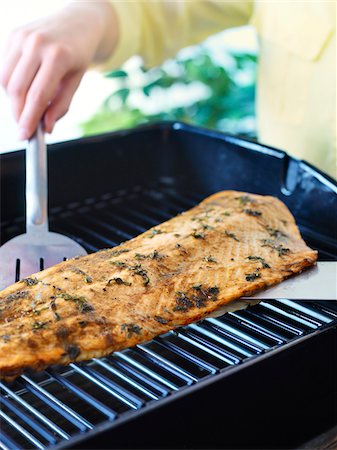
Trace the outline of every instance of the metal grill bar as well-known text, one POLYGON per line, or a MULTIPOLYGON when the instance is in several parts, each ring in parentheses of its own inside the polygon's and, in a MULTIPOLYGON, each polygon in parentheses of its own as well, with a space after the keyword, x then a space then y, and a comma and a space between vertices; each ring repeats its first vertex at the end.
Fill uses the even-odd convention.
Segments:
MULTIPOLYGON (((217 372, 217 367, 213 364, 211 362, 207 362, 202 358, 194 353, 193 350, 189 349, 188 350, 175 338, 175 334, 170 333, 165 339, 160 337, 155 339, 161 345, 166 348, 171 350, 178 355, 180 355, 186 360, 191 362, 199 367, 201 367, 213 374, 217 372)), ((206 350, 205 347, 201 347, 197 342, 193 342, 191 339, 187 340, 186 338, 183 340, 187 341, 196 347, 203 348, 203 350, 206 350)), ((178 339, 179 337, 180 333, 178 333, 178 339)))
POLYGON ((138 409, 143 406, 143 402, 138 398, 116 384, 111 381, 107 378, 96 371, 88 367, 80 367, 76 364, 69 365, 77 372, 83 376, 89 379, 92 383, 97 385, 101 388, 121 401, 130 407, 134 409, 138 409))
MULTIPOLYGON (((13 387, 0 382, 1 401, 4 409, 0 415, 2 422, 0 449, 50 448, 63 442, 70 444, 72 438, 83 432, 87 434, 98 425, 107 421, 116 424, 125 413, 134 414, 151 402, 156 402, 180 390, 252 358, 337 321, 337 310, 331 303, 311 302, 297 302, 286 299, 277 301, 265 301, 253 307, 230 313, 218 318, 211 318, 165 334, 149 342, 102 359, 94 359, 86 363, 72 364, 65 369, 52 368, 42 375, 22 376, 13 387), (41 401, 46 409, 40 409, 41 401)), ((147 188, 137 187, 130 190, 104 194, 99 199, 89 198, 81 203, 76 202, 65 208, 54 208, 50 224, 53 229, 76 239, 90 251, 115 245, 138 234, 199 202, 204 196, 187 191, 178 191, 160 183, 147 188)), ((7 235, 16 234, 23 222, 19 220, 14 226, 9 223, 7 235)))
MULTIPOLYGON (((146 228, 137 224, 136 222, 126 219, 127 215, 129 215, 133 211, 124 208, 124 215, 122 216, 118 214, 118 210, 115 214, 110 211, 104 211, 104 220, 110 219, 120 227, 123 227, 123 230, 128 229, 132 232, 131 234, 124 231, 122 233, 122 237, 125 239, 130 239, 136 234, 142 233, 146 228)), ((120 228, 114 227, 114 231, 120 232, 120 228)), ((123 209, 120 206, 118 209, 123 209)))
POLYGON ((5 420, 8 423, 23 436, 32 444, 36 447, 34 448, 42 449, 46 447, 43 444, 24 428, 16 421, 14 420, 4 412, 0 409, 0 417, 5 420))
POLYGON ((117 414, 109 408, 93 397, 89 393, 85 392, 80 388, 69 381, 66 377, 62 377, 54 371, 50 369, 48 372, 51 377, 56 380, 59 384, 67 387, 70 391, 101 412, 106 415, 109 420, 113 420, 116 418, 117 414))
POLYGON ((328 319, 329 317, 329 321, 328 323, 332 321, 333 320, 337 319, 337 309, 333 310, 332 307, 333 305, 328 306, 326 303, 322 304, 323 303, 314 302, 310 302, 310 303, 309 307, 308 304, 304 302, 296 302, 301 305, 304 304, 306 307, 311 308, 317 312, 318 311, 325 314, 328 319))
POLYGON ((0 450, 19 450, 19 448, 17 444, 11 439, 7 436, 7 434, 2 431, 1 432, 0 450))
POLYGON ((144 393, 148 396, 153 399, 158 399, 159 397, 154 394, 148 389, 147 389, 140 384, 131 379, 130 377, 125 375, 103 361, 96 359, 95 358, 95 362, 99 365, 103 367, 109 372, 110 372, 118 377, 122 380, 139 390, 144 393))
POLYGON ((203 343, 202 347, 208 352, 212 352, 218 357, 224 360, 229 364, 236 364, 242 361, 242 357, 238 356, 238 354, 248 357, 252 356, 252 353, 248 352, 241 348, 232 344, 233 345, 228 345, 225 340, 210 332, 200 327, 196 326, 190 326, 188 329, 179 331, 181 336, 186 336, 190 341, 194 342, 193 339, 198 343, 203 343), (235 353, 229 351, 233 349, 235 353))
MULTIPOLYGON (((218 343, 229 352, 233 351, 239 355, 240 359, 244 357, 249 357, 262 352, 262 350, 254 345, 247 341, 243 342, 242 339, 240 340, 234 338, 232 339, 227 335, 222 336, 222 333, 217 332, 209 325, 209 321, 205 321, 196 325, 192 323, 189 327, 189 330, 196 330, 199 334, 207 337, 212 343, 214 342, 218 343)), ((209 342, 208 340, 205 342, 209 342)))
POLYGON ((30 427, 32 428, 42 436, 46 439, 49 444, 57 443, 55 437, 42 426, 40 425, 23 411, 10 402, 7 398, 1 397, 0 405, 5 406, 18 417, 30 427))
POLYGON ((119 206, 118 210, 117 212, 125 216, 128 215, 135 218, 134 220, 139 220, 142 222, 147 224, 146 228, 149 228, 154 226, 158 224, 158 220, 152 218, 142 212, 138 211, 134 209, 128 208, 124 206, 119 206))
POLYGON ((49 427, 53 432, 59 436, 64 439, 69 439, 70 436, 53 422, 46 417, 34 407, 26 402, 21 396, 16 394, 3 383, 0 383, 0 386, 7 395, 11 397, 20 405, 39 420, 49 427))
POLYGON ((158 209, 153 206, 153 202, 152 201, 151 203, 149 199, 140 199, 140 201, 139 205, 144 211, 148 211, 148 214, 151 214, 150 218, 151 217, 158 217, 158 219, 156 219, 157 223, 167 220, 172 217, 169 213, 167 213, 163 212, 160 208, 158 209))
POLYGON ((242 360, 227 352, 226 352, 221 349, 214 344, 201 337, 197 334, 187 330, 185 331, 183 330, 179 332, 179 336, 186 341, 192 345, 197 347, 201 349, 209 355, 211 355, 218 359, 223 363, 227 363, 226 366, 236 364, 242 360))
POLYGON ((151 360, 160 366, 164 367, 166 371, 170 371, 177 376, 185 380, 187 384, 191 384, 199 379, 190 373, 190 372, 176 364, 168 360, 161 355, 161 349, 164 350, 164 346, 156 345, 157 353, 153 351, 148 347, 142 344, 137 346, 139 351, 140 349, 149 356, 151 360))
POLYGON ((21 379, 25 380, 24 387, 28 390, 33 393, 42 400, 46 402, 49 406, 59 412, 71 422, 78 428, 82 431, 84 431, 93 427, 89 422, 79 415, 74 411, 51 394, 44 389, 39 385, 25 375, 21 375, 21 379))
POLYGON ((323 323, 312 317, 308 317, 307 315, 298 313, 294 313, 294 308, 291 309, 279 303, 277 306, 275 304, 267 303, 263 303, 263 307, 270 310, 275 312, 279 315, 282 315, 287 318, 295 322, 296 321, 307 328, 315 329, 323 323))
MULTIPOLYGON (((241 330, 236 330, 234 327, 227 323, 218 319, 209 319, 209 322, 221 328, 235 336, 236 335, 243 340, 251 343, 257 347, 261 350, 266 350, 270 347, 263 342, 251 336, 245 332, 239 331, 241 330)), ((260 328, 261 331, 263 331, 267 332, 267 329, 264 329, 260 328)))
MULTIPOLYGON (((94 238, 101 246, 105 246, 104 245, 113 247, 113 246, 117 245, 117 242, 105 237, 104 237, 94 229, 89 228, 88 226, 82 225, 82 220, 80 220, 76 222, 76 226, 71 223, 70 223, 68 219, 63 219, 62 221, 66 225, 71 227, 75 230, 75 234, 77 235, 81 235, 83 234, 89 237, 90 240, 94 238)), ((81 214, 80 219, 84 218, 81 214)), ((95 246, 94 246, 94 248, 100 248, 95 246)))
POLYGON ((125 353, 126 352, 123 352, 118 355, 119 357, 124 359, 128 362, 135 367, 140 369, 141 370, 145 373, 151 376, 156 380, 157 380, 168 387, 169 389, 174 390, 178 390, 179 386, 171 382, 162 376, 161 376, 156 372, 147 368, 147 366, 138 362, 135 358, 128 357, 125 353))
POLYGON ((260 328, 265 330, 270 333, 270 331, 274 332, 274 336, 278 336, 284 341, 285 341, 295 336, 299 336, 304 333, 302 330, 291 325, 286 322, 281 322, 277 319, 266 313, 262 309, 256 310, 259 306, 257 304, 255 308, 251 308, 241 312, 233 313, 234 317, 250 318, 254 324, 260 325, 260 328))
POLYGON ((289 308, 289 312, 294 315, 294 311, 298 311, 303 314, 306 319, 312 321, 314 320, 318 327, 326 323, 330 323, 332 318, 337 317, 337 314, 333 314, 333 311, 329 314, 323 314, 324 311, 321 305, 318 309, 318 305, 314 303, 302 305, 301 303, 285 299, 281 302, 276 302, 283 308, 286 304, 289 308))
MULTIPOLYGON (((89 223, 95 230, 99 230, 99 234, 104 241, 109 242, 107 236, 111 236, 111 233, 117 235, 119 239, 128 240, 132 238, 137 231, 142 233, 143 228, 134 225, 133 228, 134 230, 132 234, 125 231, 125 227, 123 230, 119 227, 115 226, 110 220, 114 220, 114 224, 117 220, 111 212, 107 212, 100 218, 96 211, 90 215, 87 214, 82 216, 82 219, 89 223), (107 221, 109 218, 109 222, 107 221)), ((126 220, 122 222, 127 222, 126 220)))
MULTIPOLYGON (((119 360, 121 354, 114 354, 114 360, 115 364, 122 369, 124 369, 129 377, 135 378, 148 386, 150 386, 152 390, 157 391, 159 395, 155 394, 158 398, 167 396, 170 391, 166 389, 160 384, 146 376, 144 372, 142 373, 133 367, 119 360)), ((152 378, 158 378, 153 376, 158 374, 153 373, 152 374, 152 378)))

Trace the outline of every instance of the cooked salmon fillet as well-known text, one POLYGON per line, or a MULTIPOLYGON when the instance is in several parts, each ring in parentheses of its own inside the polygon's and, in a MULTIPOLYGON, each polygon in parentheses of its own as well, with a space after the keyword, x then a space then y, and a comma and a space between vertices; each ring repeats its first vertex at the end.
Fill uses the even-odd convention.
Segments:
POLYGON ((318 254, 304 244, 292 215, 284 204, 276 198, 233 191, 224 191, 212 195, 195 207, 117 247, 63 262, 20 281, 0 292, 0 376, 6 380, 12 380, 26 369, 41 370, 53 364, 66 364, 108 354, 148 340, 169 330, 200 320, 243 296, 248 296, 261 289, 277 283, 315 263, 318 254))

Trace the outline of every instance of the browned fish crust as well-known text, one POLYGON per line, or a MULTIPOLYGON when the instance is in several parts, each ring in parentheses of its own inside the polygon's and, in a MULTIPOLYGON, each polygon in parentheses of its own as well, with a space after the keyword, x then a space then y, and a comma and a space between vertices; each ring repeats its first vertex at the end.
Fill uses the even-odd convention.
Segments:
POLYGON ((276 198, 233 191, 223 191, 210 196, 197 206, 117 247, 63 262, 17 283, 0 292, 0 377, 11 381, 26 369, 41 370, 53 364, 64 364, 103 356, 148 340, 169 330, 200 320, 222 306, 242 296, 250 295, 258 290, 277 283, 315 263, 318 253, 310 249, 301 238, 293 217, 285 205, 276 198))

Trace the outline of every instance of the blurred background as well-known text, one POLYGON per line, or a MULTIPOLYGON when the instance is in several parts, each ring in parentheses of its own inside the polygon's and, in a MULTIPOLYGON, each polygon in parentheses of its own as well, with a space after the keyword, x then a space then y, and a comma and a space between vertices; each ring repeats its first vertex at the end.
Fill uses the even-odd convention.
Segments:
MULTIPOLYGON (((47 137, 47 142, 56 142, 135 126, 139 124, 160 120, 180 120, 186 122, 254 138, 256 134, 256 126, 254 104, 257 52, 257 41, 254 29, 248 26, 229 30, 211 37, 199 45, 183 49, 173 58, 164 62, 162 66, 150 69, 143 68, 142 59, 135 55, 118 70, 103 74, 93 70, 87 72, 74 98, 69 113, 58 122, 52 135, 47 137)), ((0 51, 2 52, 7 41, 10 31, 20 25, 50 13, 68 2, 63 1, 43 0, 13 0, 0 7, 0 51)), ((11 112, 11 107, 4 91, 0 89, 0 153, 23 148, 25 144, 17 139, 17 127, 11 112)))

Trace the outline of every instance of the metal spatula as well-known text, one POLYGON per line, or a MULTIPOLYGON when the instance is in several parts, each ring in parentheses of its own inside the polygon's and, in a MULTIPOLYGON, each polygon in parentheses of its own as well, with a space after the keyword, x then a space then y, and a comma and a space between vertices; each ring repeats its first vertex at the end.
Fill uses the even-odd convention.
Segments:
POLYGON ((250 297, 246 297, 246 299, 281 299, 283 298, 295 300, 337 300, 337 261, 319 261, 316 265, 309 269, 304 271, 300 274, 286 280, 279 284, 258 292, 250 297))
POLYGON ((16 281, 62 261, 66 258, 87 254, 86 250, 72 239, 63 235, 49 231, 48 223, 47 202, 48 191, 47 182, 47 154, 42 127, 40 124, 35 134, 28 143, 26 151, 26 233, 13 238, 0 247, 0 291, 16 281))

